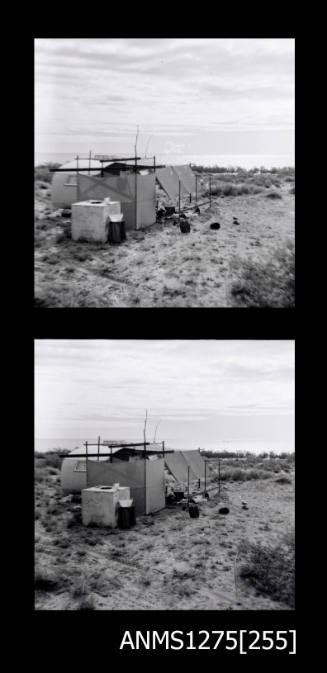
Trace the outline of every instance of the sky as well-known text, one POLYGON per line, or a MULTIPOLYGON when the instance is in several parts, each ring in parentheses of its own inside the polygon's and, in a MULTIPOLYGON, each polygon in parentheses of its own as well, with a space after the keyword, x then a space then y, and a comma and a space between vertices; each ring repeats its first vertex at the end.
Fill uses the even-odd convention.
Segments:
POLYGON ((284 155, 294 162, 294 60, 295 40, 286 38, 274 39, 216 39, 188 38, 124 39, 98 38, 90 39, 35 39, 35 153, 85 153, 134 154, 136 130, 139 125, 138 154, 155 156, 186 155, 284 155))
POLYGON ((35 340, 35 438, 94 438, 142 441, 145 413, 148 409, 147 440, 153 441, 157 427, 156 439, 173 448, 213 448, 224 442, 258 442, 264 444, 282 443, 290 450, 294 450, 294 341, 273 340, 35 340))

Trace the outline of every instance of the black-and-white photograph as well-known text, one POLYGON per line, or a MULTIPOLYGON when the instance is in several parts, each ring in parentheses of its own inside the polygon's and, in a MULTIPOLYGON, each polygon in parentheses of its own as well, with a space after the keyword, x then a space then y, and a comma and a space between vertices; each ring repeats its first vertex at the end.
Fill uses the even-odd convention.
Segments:
POLYGON ((178 610, 215 611, 238 610, 292 610, 294 606, 294 491, 295 469, 294 423, 294 340, 234 340, 36 339, 35 344, 35 610, 178 610))
POLYGON ((295 262, 294 63, 295 39, 285 38, 35 38, 35 306, 39 308, 84 308, 137 307, 294 308, 295 299, 295 262))

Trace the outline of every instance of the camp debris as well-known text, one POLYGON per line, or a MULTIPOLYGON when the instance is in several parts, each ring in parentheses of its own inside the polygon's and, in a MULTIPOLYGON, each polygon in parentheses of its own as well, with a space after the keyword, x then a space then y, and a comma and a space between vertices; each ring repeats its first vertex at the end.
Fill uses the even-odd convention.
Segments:
POLYGON ((225 515, 229 513, 229 508, 225 506, 221 507, 220 507, 218 511, 219 511, 219 514, 221 514, 225 515))
POLYGON ((199 516, 199 508, 197 504, 194 504, 190 503, 188 508, 189 512, 189 516, 192 518, 198 518, 199 516))
POLYGON ((179 225, 181 233, 190 233, 190 222, 187 220, 181 220, 179 225))

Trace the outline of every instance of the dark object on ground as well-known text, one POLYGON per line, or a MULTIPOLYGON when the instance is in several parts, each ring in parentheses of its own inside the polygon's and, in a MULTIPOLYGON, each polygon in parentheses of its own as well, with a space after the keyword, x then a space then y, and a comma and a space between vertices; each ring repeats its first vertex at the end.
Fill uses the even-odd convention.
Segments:
POLYGON ((189 507, 189 514, 191 518, 198 518, 199 516, 199 509, 198 505, 194 504, 190 504, 189 507))
POLYGON ((118 511, 118 527, 121 529, 128 529, 135 525, 136 522, 135 517, 135 506, 132 505, 128 507, 123 507, 119 506, 118 511))
POLYGON ((124 221, 118 222, 113 222, 109 221, 109 226, 108 239, 110 244, 118 244, 122 242, 122 241, 126 239, 125 229, 125 225, 124 221))
POLYGON ((195 213, 200 214, 200 209, 197 205, 194 210, 195 213))
POLYGON ((159 208, 157 211, 156 216, 157 220, 162 218, 165 214, 166 213, 166 209, 164 208, 159 208))
POLYGON ((180 212, 180 218, 183 219, 187 219, 186 215, 184 215, 186 214, 182 212, 181 214, 180 212))
POLYGON ((71 502, 74 503, 81 503, 81 495, 79 494, 73 494, 71 497, 71 502))
POLYGON ((181 233, 189 233, 190 231, 190 225, 189 221, 185 220, 187 221, 181 221, 180 224, 180 229, 181 233))
POLYGON ((170 216, 174 214, 176 211, 174 206, 166 206, 165 210, 165 214, 166 216, 170 216))
POLYGON ((220 228, 220 223, 216 222, 210 224, 210 229, 215 230, 221 229, 220 228))
POLYGON ((206 499, 209 499, 209 494, 210 493, 206 492, 205 491, 204 496, 206 499))
POLYGON ((237 225, 241 225, 240 224, 237 218, 235 217, 233 217, 233 224, 237 225))
POLYGON ((221 507, 220 509, 219 507, 219 512, 220 514, 224 514, 224 515, 229 513, 229 508, 225 507, 221 507))
POLYGON ((178 501, 183 499, 184 495, 184 491, 180 491, 176 490, 174 492, 175 499, 178 501))
POLYGON ((174 495, 172 494, 168 494, 166 497, 166 503, 167 505, 172 504, 177 501, 176 500, 176 499, 174 495))
POLYGON ((242 504, 242 509, 247 510, 248 510, 248 506, 246 504, 242 504))
POLYGON ((61 213, 61 216, 64 217, 70 218, 71 216, 71 209, 63 209, 61 213))

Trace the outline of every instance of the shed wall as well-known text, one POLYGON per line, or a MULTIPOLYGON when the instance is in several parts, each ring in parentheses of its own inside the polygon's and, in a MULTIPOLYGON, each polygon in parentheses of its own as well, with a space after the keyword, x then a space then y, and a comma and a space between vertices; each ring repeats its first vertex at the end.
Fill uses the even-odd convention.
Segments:
POLYGON ((88 461, 88 486, 105 485, 112 485, 117 482, 122 486, 126 486, 130 487, 131 496, 134 502, 136 514, 142 514, 158 511, 165 506, 164 459, 157 458, 159 460, 138 460, 119 463, 99 463, 92 461, 88 461), (144 498, 144 483, 145 467, 146 469, 146 504, 144 498))
POLYGON ((149 226, 155 223, 156 219, 155 204, 155 175, 151 174, 143 176, 137 175, 137 224, 135 221, 135 204, 134 200, 135 190, 135 176, 131 174, 126 175, 97 177, 79 174, 79 199, 83 201, 91 199, 102 199, 109 197, 116 201, 120 201, 121 205, 121 209, 124 216, 126 230, 133 230, 145 226, 149 226))

